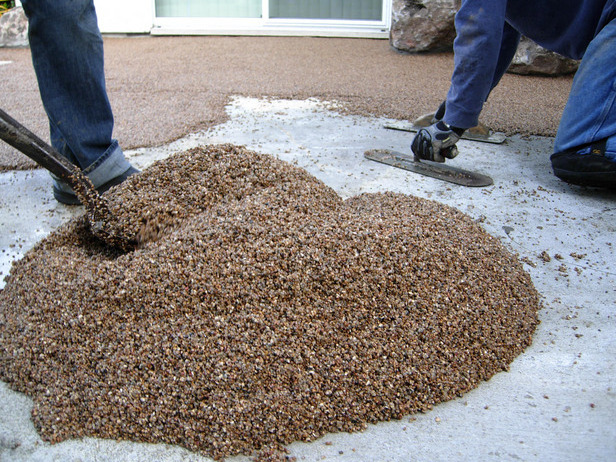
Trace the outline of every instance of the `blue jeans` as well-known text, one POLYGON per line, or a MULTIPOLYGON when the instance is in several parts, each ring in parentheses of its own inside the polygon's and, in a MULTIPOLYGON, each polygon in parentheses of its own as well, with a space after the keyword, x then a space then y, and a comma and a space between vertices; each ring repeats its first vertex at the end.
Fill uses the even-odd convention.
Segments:
MULTIPOLYGON (((60 153, 82 169, 97 187, 124 173, 131 167, 117 141, 112 138, 114 121, 105 85, 103 43, 98 26, 93 0, 22 0, 22 5, 29 20, 29 39, 33 63, 43 104, 49 119, 51 143, 60 153)), ((64 182, 56 182, 57 187, 71 191, 64 182)))
MULTIPOLYGON (((587 49, 574 79, 570 95, 561 120, 554 146, 554 152, 558 153, 607 138, 606 157, 616 160, 616 19, 612 19, 593 40, 587 49)), ((580 153, 590 153, 590 148, 586 148, 580 153)))

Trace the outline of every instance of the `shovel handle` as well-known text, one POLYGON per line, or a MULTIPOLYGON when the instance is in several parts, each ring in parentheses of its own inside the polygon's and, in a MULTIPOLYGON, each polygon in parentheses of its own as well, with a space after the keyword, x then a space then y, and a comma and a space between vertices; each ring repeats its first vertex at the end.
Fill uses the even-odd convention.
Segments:
POLYGON ((77 166, 69 161, 57 151, 11 117, 7 113, 0 109, 0 138, 70 185, 86 208, 86 215, 93 234, 111 246, 120 248, 125 251, 134 250, 137 244, 134 240, 121 235, 113 226, 113 217, 109 211, 107 203, 99 194, 90 181, 77 166))
POLYGON ((0 138, 7 143, 18 150, 61 179, 72 185, 75 183, 75 173, 80 170, 63 156, 54 148, 46 143, 14 119, 0 108, 0 138))

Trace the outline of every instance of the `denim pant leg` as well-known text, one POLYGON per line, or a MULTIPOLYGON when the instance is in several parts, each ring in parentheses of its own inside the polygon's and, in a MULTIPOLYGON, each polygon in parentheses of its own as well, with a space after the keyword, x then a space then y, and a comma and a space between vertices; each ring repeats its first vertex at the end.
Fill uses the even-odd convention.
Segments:
POLYGON ((574 79, 571 92, 560 123, 553 151, 557 153, 603 139, 608 138, 606 157, 616 159, 616 18, 603 28, 590 44, 584 56, 574 79))
POLYGON ((81 167, 97 187, 128 170, 130 166, 116 140, 112 140, 113 116, 105 87, 103 44, 97 21, 93 0, 22 0, 22 5, 29 20, 29 39, 33 62, 44 107, 49 119, 52 145, 72 162, 81 167))

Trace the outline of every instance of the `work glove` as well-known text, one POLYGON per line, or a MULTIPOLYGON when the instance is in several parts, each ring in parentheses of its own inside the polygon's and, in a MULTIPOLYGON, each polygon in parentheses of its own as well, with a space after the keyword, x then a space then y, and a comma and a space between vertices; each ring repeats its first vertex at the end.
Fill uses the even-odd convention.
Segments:
POLYGON ((441 163, 445 162, 445 158, 454 159, 458 154, 458 150, 455 145, 459 140, 464 130, 451 127, 441 120, 429 126, 418 131, 411 145, 411 149, 417 158, 441 163))

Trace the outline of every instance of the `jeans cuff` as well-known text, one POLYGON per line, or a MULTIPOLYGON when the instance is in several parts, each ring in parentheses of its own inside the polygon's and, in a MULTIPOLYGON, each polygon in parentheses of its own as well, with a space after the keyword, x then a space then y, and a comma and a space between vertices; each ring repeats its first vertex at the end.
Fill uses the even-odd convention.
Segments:
MULTIPOLYGON (((115 139, 103 156, 93 164, 85 169, 83 171, 92 182, 95 188, 99 187, 113 179, 125 173, 131 166, 131 165, 125 157, 123 151, 115 139)), ((68 184, 54 175, 52 175, 54 182, 54 186, 58 189, 65 192, 73 192, 68 184)))
POLYGON ((608 142, 608 144, 606 148, 605 155, 606 158, 614 162, 616 162, 616 139, 615 142, 611 146, 608 142))
MULTIPOLYGON (((616 162, 616 134, 607 139, 605 148, 604 157, 611 161, 616 162)), ((569 151, 574 152, 580 155, 586 155, 591 154, 591 146, 585 146, 579 149, 574 148, 570 148, 569 151)), ((554 152, 557 154, 565 151, 554 152)))

